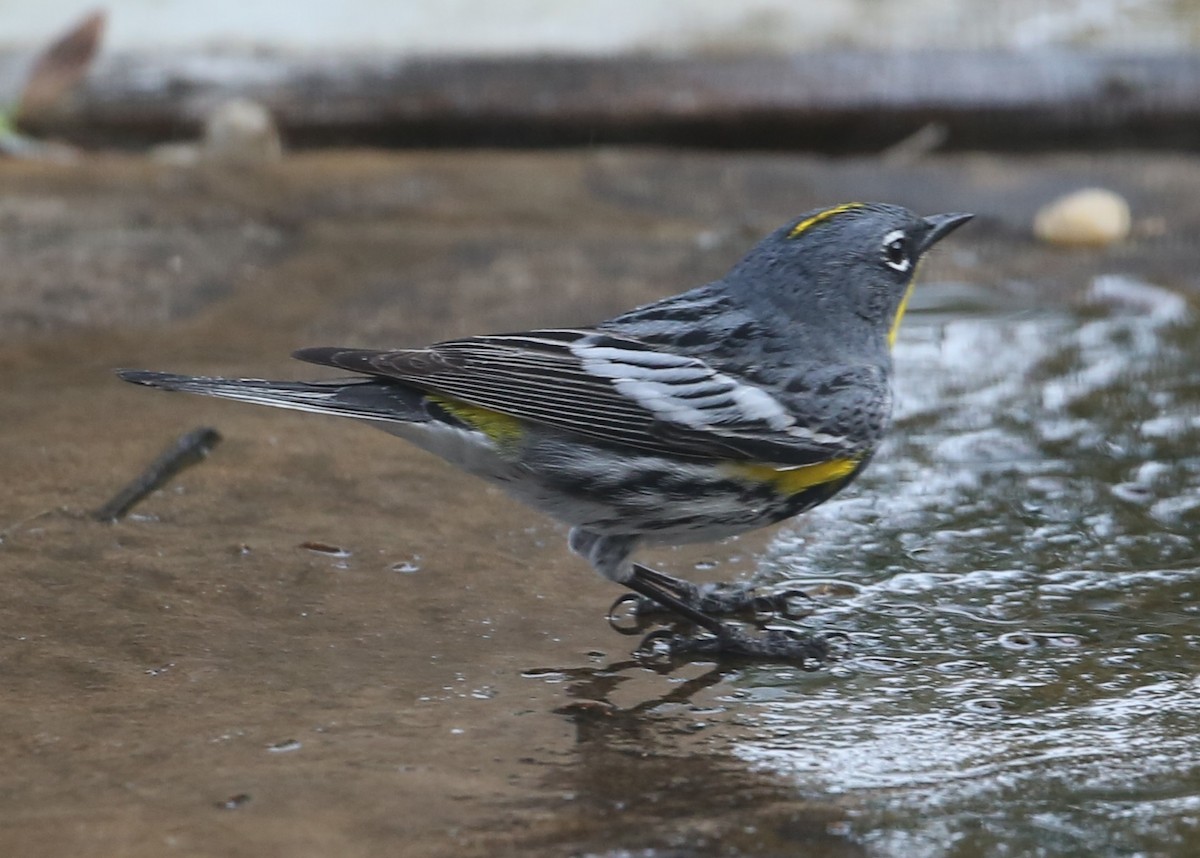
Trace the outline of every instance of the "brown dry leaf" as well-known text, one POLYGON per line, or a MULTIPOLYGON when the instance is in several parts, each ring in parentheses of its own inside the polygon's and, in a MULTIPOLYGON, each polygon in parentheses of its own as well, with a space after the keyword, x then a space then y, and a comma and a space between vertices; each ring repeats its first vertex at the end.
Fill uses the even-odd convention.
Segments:
POLYGON ((24 117, 49 109, 80 82, 86 75, 98 50, 106 22, 106 11, 98 10, 91 13, 46 48, 34 62, 17 108, 17 115, 24 117))

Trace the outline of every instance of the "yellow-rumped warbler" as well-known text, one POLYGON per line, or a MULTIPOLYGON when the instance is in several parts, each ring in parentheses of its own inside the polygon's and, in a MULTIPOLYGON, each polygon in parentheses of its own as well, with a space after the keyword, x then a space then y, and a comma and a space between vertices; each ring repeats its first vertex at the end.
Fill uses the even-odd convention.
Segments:
MULTIPOLYGON (((120 371, 127 382, 369 421, 500 487, 518 499, 571 526, 568 544, 601 574, 714 633, 700 649, 753 656, 808 656, 821 652, 814 644, 775 631, 753 636, 715 619, 711 614, 728 606, 686 583, 629 560, 639 542, 670 544, 719 539, 787 519, 830 498, 865 468, 891 421, 890 354, 921 257, 933 244, 972 217, 966 213, 921 217, 896 205, 853 203, 812 211, 767 236, 721 279, 590 326, 471 337, 420 348, 389 351, 310 347, 294 353, 298 359, 363 374, 348 379, 308 382, 208 378, 142 371, 120 371)), ((687 639, 674 638, 677 649, 688 649, 687 639)))

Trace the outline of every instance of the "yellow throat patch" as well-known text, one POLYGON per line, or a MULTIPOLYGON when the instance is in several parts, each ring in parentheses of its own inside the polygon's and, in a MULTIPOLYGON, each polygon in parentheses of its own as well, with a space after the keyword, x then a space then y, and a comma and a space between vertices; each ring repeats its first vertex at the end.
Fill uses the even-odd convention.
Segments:
POLYGON ((909 299, 913 291, 915 283, 915 277, 907 286, 904 296, 899 305, 892 324, 887 335, 887 339, 889 348, 894 347, 898 334, 901 322, 906 310, 909 299))
POLYGON ((897 338, 901 322, 905 313, 916 283, 921 261, 918 261, 912 273, 912 277, 907 286, 903 297, 898 307, 891 326, 888 333, 887 338, 889 348, 893 348, 897 338))

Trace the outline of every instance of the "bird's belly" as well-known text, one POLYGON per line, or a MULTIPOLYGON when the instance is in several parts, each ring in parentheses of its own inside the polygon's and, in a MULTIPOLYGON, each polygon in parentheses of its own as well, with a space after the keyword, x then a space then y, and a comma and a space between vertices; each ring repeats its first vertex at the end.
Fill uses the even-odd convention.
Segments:
POLYGON ((439 423, 402 423, 380 422, 375 425, 392 435, 397 436, 471 474, 508 488, 523 478, 520 463, 503 455, 492 442, 479 432, 439 423))
POLYGON ((648 541, 672 544, 713 540, 739 534, 780 521, 800 511, 790 498, 780 495, 770 483, 732 477, 728 470, 714 463, 680 460, 557 441, 526 449, 525 456, 529 477, 506 487, 515 496, 563 522, 603 535, 639 535, 648 541))
POLYGON ((565 524, 605 535, 638 535, 650 543, 677 544, 721 539, 773 524, 816 505, 834 493, 841 484, 790 495, 781 494, 768 482, 737 478, 717 465, 618 452, 574 442, 548 441, 523 446, 522 450, 503 450, 480 433, 446 425, 426 424, 379 424, 385 431, 403 438, 461 468, 496 485, 521 502, 565 524))

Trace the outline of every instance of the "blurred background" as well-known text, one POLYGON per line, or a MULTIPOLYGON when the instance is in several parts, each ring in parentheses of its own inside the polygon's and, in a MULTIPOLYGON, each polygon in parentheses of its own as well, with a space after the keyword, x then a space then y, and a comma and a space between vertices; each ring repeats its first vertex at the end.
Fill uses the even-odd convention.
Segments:
POLYGON ((634 143, 850 152, 877 151, 923 128, 925 148, 1027 148, 1039 146, 1194 146, 1197 72, 1189 55, 1199 32, 1194 4, 1161 0, 1083 0, 1053 3, 846 2, 788 3, 570 3, 525 1, 516 3, 315 4, 282 10, 276 3, 213 3, 200 12, 186 4, 124 2, 104 11, 66 2, 0 8, 7 100, 31 127, 86 143, 130 146, 177 137, 202 125, 224 98, 249 95, 270 111, 292 145, 568 145, 634 143), (66 89, 64 64, 98 58, 83 84, 50 95, 45 65, 28 94, 32 59, 73 21, 83 28, 58 54, 59 90, 66 89))
POLYGON ((1200 855, 1200 572, 1200 331, 1193 308, 1200 285, 1200 3, 1178 0, 708 2, 676 0, 277 3, 128 1, 108 4, 0 2, 0 609, 0 843, 18 855, 809 856, 1200 855), (800 588, 813 597, 813 615, 778 627, 837 634, 846 643, 824 666, 645 663, 604 618, 616 591, 566 552, 563 530, 385 434, 338 421, 134 389, 113 377, 117 366, 252 377, 307 377, 289 352, 310 345, 410 346, 472 333, 590 322, 722 275, 757 239, 803 211, 853 200, 887 200, 921 211, 977 213, 927 260, 895 350, 895 430, 869 471, 844 494, 783 527, 723 543, 645 552, 648 562, 698 581, 747 579, 766 591, 800 588), (158 489, 119 495, 173 440, 201 426, 206 449, 158 489))
MULTIPOLYGON (((816 0, 801 6, 779 0, 750 0, 735 4, 703 0, 670 0, 561 3, 556 0, 516 0, 503 4, 474 0, 395 4, 357 0, 337 4, 299 3, 284 9, 277 3, 216 0, 201 10, 187 3, 128 0, 105 7, 114 15, 108 44, 116 51, 269 48, 312 51, 370 49, 414 54, 556 54, 784 52, 857 46, 892 50, 931 47, 971 49, 1065 46, 1167 51, 1193 46, 1197 33, 1194 4, 1164 0, 1066 0, 1048 3, 1023 0, 1000 4, 927 0, 902 4, 864 0, 816 0)), ((32 8, 6 2, 0 10, 6 44, 29 46, 99 5, 61 0, 48 0, 32 8)))

